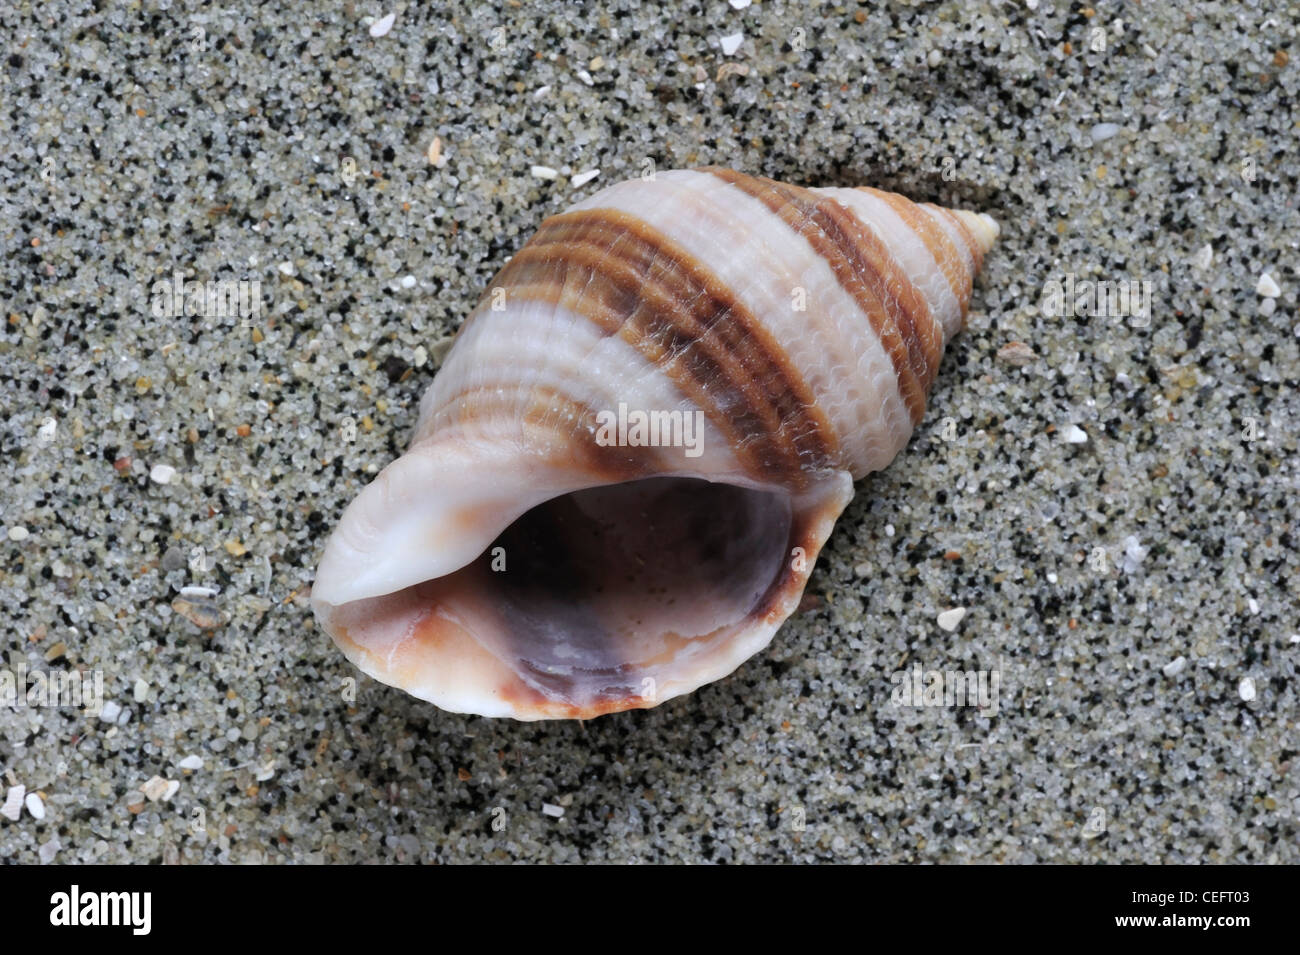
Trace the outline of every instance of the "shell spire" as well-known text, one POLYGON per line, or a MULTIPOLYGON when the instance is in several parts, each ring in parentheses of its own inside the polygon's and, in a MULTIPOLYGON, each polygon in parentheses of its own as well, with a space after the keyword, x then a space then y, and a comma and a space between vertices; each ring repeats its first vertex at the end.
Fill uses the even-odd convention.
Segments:
POLYGON ((727 675, 766 644, 797 605, 819 551, 853 492, 853 481, 890 464, 919 421, 946 343, 963 325, 974 280, 999 231, 989 215, 947 209, 869 188, 808 189, 717 168, 673 171, 617 184, 548 219, 502 270, 467 321, 422 403, 412 445, 351 503, 325 548, 311 596, 318 619, 347 656, 367 673, 449 710, 523 719, 582 717, 654 705, 727 675))

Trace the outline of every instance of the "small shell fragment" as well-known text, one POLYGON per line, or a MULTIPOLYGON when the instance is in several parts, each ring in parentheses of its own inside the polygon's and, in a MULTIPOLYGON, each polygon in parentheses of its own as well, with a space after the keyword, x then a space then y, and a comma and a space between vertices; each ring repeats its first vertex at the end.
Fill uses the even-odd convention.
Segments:
POLYGON ((1265 272, 1259 276, 1256 289, 1258 295, 1268 298, 1275 298, 1281 295, 1281 290, 1277 283, 1269 273, 1265 272))
POLYGON ((170 483, 177 473, 175 468, 169 465, 163 464, 157 464, 152 467, 150 473, 150 478, 155 484, 165 485, 170 483))
POLYGON ((154 776, 140 786, 140 790, 150 802, 156 802, 163 798, 169 786, 169 781, 159 776, 154 776))
POLYGON ((942 612, 938 615, 937 620, 938 625, 944 630, 950 632, 955 631, 967 613, 966 607, 957 607, 942 612))
POLYGON ((12 821, 16 821, 20 818, 26 788, 22 785, 13 785, 8 788, 5 802, 0 808, 0 815, 12 821))
POLYGON ((1114 123, 1100 123, 1093 126, 1090 132, 1090 136, 1094 143, 1100 143, 1115 136, 1120 132, 1122 127, 1114 123))
POLYGON ((208 630, 217 628, 225 622, 225 615, 215 603, 206 600, 178 597, 173 600, 171 606, 174 611, 200 629, 208 630))
POLYGON ((373 38, 380 38, 388 34, 394 25, 396 17, 396 12, 390 12, 371 24, 369 28, 369 35, 373 38))
POLYGON ((1036 352, 1028 345, 1019 341, 1011 341, 999 348, 997 355, 999 359, 1015 366, 1024 366, 1037 358, 1036 352))
POLYGON ((1247 676, 1241 679, 1238 688, 1238 692, 1241 699, 1246 702, 1253 702, 1256 698, 1256 687, 1255 682, 1252 677, 1247 676))
POLYGON ((38 821, 44 820, 46 813, 44 804, 39 794, 35 792, 26 793, 25 801, 25 805, 30 815, 38 821))
POLYGON ((574 174, 570 181, 572 186, 576 188, 582 186, 600 176, 600 169, 593 169, 574 174))
POLYGON ((731 34, 720 38, 720 46, 724 55, 730 56, 735 54, 741 46, 744 40, 744 33, 731 34))

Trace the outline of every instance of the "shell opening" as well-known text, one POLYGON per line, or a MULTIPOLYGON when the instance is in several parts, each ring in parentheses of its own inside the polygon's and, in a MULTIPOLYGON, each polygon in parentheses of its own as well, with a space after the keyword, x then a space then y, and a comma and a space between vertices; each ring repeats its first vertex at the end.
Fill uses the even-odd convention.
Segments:
POLYGON ((364 671, 448 709, 529 719, 580 716, 647 707, 725 675, 768 642, 797 601, 822 541, 846 500, 847 475, 840 475, 814 498, 829 510, 782 489, 759 489, 686 477, 658 477, 568 492, 539 503, 509 524, 477 557, 456 571, 380 596, 316 608, 336 641, 364 671))

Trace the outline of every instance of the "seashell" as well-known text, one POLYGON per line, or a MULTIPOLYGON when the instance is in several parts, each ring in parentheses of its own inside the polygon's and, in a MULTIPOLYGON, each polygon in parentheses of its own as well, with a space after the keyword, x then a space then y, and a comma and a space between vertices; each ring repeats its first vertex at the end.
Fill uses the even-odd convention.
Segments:
POLYGON ((366 673, 449 710, 522 719, 587 717, 660 703, 725 676, 766 645, 797 605, 818 554, 860 477, 889 465, 919 421, 946 342, 963 324, 974 278, 999 229, 989 216, 923 204, 869 188, 807 189, 722 169, 668 171, 611 186, 548 220, 503 269, 462 328, 422 403, 410 450, 384 469, 348 508, 325 548, 311 596, 316 616, 344 653, 366 673))

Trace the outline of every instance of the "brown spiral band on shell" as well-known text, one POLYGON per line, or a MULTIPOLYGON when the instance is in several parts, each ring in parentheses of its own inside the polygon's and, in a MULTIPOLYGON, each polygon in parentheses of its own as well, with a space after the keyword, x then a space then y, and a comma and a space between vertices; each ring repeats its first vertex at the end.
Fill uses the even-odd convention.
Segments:
POLYGON ((944 341, 942 330, 934 319, 926 301, 899 266, 881 239, 838 203, 811 190, 711 166, 705 170, 759 200, 807 240, 830 266, 842 287, 859 303, 889 356, 897 376, 900 393, 915 425, 923 417, 928 390, 940 363, 944 341))
POLYGON ((967 249, 958 249, 950 236, 923 208, 900 195, 868 187, 858 187, 860 191, 871 195, 887 204, 902 221, 918 235, 943 275, 953 294, 964 309, 971 296, 973 276, 964 263, 964 257, 969 248, 969 234, 960 220, 940 207, 927 205, 927 209, 938 209, 951 221, 967 243, 967 249))
POLYGON ((607 334, 620 336, 667 376, 720 429, 754 476, 800 486, 806 473, 835 465, 838 445, 832 429, 810 388, 765 327, 710 270, 659 232, 633 216, 608 208, 565 213, 546 220, 531 241, 509 262, 492 285, 507 289, 510 298, 558 304, 592 321, 607 334))

